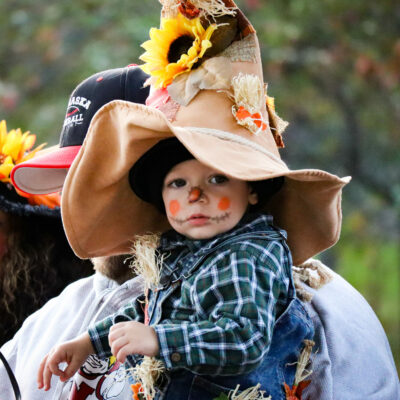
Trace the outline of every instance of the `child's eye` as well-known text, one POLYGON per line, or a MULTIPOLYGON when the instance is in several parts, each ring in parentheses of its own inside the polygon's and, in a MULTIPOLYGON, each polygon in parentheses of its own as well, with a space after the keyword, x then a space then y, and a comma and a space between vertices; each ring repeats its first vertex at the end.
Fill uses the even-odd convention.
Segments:
POLYGON ((173 180, 168 183, 167 187, 173 188, 177 188, 184 187, 186 185, 186 181, 184 179, 178 178, 173 180))
POLYGON ((212 184, 222 184, 228 181, 229 179, 224 175, 223 175, 217 174, 219 175, 214 175, 209 178, 209 182, 212 184))

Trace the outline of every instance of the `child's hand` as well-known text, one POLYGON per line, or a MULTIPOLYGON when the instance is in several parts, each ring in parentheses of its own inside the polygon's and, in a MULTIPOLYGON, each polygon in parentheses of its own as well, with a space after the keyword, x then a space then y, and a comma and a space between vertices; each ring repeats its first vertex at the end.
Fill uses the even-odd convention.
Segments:
POLYGON ((147 326, 142 323, 134 321, 127 322, 121 322, 112 326, 108 337, 112 353, 120 363, 124 363, 127 355, 134 354, 139 354, 149 356, 156 356, 159 351, 159 347, 157 335, 155 331, 151 326, 147 326))
POLYGON ((85 361, 89 355, 93 353, 94 350, 88 333, 85 333, 75 339, 54 347, 43 359, 39 367, 37 379, 39 389, 49 390, 52 374, 59 376, 61 381, 65 381, 72 377, 75 373, 85 361), (59 367, 59 363, 65 362, 68 364, 66 369, 63 372, 59 367))

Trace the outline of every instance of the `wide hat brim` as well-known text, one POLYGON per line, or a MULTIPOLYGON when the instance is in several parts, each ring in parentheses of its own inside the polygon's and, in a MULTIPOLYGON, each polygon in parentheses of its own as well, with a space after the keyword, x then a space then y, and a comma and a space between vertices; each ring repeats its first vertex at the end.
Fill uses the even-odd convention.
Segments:
POLYGON ((31 159, 15 166, 12 171, 10 176, 13 183, 17 188, 23 192, 31 194, 47 194, 61 191, 69 168, 80 149, 81 146, 73 146, 61 147, 55 146, 31 159))
POLYGON ((276 225, 286 230, 294 264, 299 264, 336 243, 340 234, 341 222, 341 190, 350 178, 341 178, 320 170, 289 170, 279 157, 254 143, 219 130, 178 126, 172 125, 161 111, 141 105, 122 101, 113 101, 101 108, 93 118, 85 141, 71 166, 64 185, 61 208, 64 227, 72 249, 81 259, 129 252, 134 236, 151 232, 162 232, 170 228, 166 217, 152 205, 138 198, 129 185, 129 170, 140 157, 159 141, 174 136, 201 162, 234 178, 250 181, 266 179, 285 175, 285 185, 264 207, 263 211, 272 214, 276 225))

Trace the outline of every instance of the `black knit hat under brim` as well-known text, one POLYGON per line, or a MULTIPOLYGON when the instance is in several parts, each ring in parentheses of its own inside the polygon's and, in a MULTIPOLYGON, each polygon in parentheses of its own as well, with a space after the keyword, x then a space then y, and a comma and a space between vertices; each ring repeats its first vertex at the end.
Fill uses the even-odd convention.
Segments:
POLYGON ((6 213, 21 216, 40 216, 57 218, 61 217, 60 211, 60 207, 56 207, 52 209, 44 205, 33 205, 29 204, 27 199, 19 195, 11 184, 7 183, 0 182, 0 209, 6 213))
MULTIPOLYGON (((143 200, 156 206, 159 211, 165 213, 164 203, 162 197, 162 189, 164 180, 169 171, 176 165, 180 163, 195 158, 184 146, 177 138, 169 138, 159 142, 148 151, 134 164, 129 173, 129 180, 131 188, 136 195, 143 200)), ((266 180, 249 182, 249 183, 258 196, 258 203, 250 209, 255 211, 263 205, 275 194, 280 190, 284 182, 284 177, 278 177, 266 180)))
POLYGON ((156 206, 161 212, 165 213, 162 197, 162 188, 165 177, 170 170, 176 165, 180 163, 195 158, 183 145, 177 138, 169 138, 159 142, 143 155, 138 160, 131 169, 129 173, 129 179, 130 185, 133 191, 139 198, 156 206))

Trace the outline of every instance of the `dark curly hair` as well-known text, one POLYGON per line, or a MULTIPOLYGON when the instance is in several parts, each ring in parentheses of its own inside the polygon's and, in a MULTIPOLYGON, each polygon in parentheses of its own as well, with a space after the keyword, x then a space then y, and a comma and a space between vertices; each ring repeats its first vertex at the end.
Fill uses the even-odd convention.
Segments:
POLYGON ((68 244, 59 218, 51 218, 39 216, 20 216, 8 214, 7 252, 0 261, 0 344, 10 339, 22 324, 26 317, 38 309, 51 298, 57 295, 70 283, 80 278, 90 275, 94 270, 89 260, 80 260, 73 253, 68 244))

